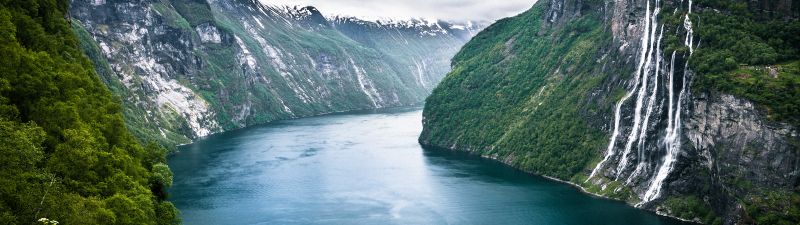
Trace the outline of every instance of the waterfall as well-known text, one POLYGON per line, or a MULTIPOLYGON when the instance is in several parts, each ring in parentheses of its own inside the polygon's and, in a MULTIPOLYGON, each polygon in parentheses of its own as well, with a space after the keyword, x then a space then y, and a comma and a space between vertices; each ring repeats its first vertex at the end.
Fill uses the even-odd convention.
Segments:
MULTIPOLYGON (((614 125, 612 134, 604 157, 596 166, 586 181, 588 182, 607 166, 614 157, 620 157, 614 171, 615 181, 626 177, 625 184, 629 184, 642 175, 650 173, 647 160, 648 151, 656 151, 663 148, 666 153, 650 178, 641 204, 652 201, 660 196, 666 179, 674 168, 681 149, 680 137, 681 133, 681 121, 682 107, 685 102, 689 80, 688 60, 685 60, 681 84, 676 91, 675 61, 677 52, 673 51, 669 63, 669 67, 665 68, 667 80, 664 84, 660 84, 659 80, 661 73, 662 62, 667 63, 662 56, 661 46, 664 30, 664 25, 658 25, 658 15, 661 9, 659 0, 655 0, 655 6, 651 8, 650 2, 647 1, 641 40, 641 45, 638 65, 636 69, 632 88, 615 106, 614 125), (666 128, 664 132, 663 141, 658 143, 656 149, 647 149, 648 133, 649 127, 655 125, 649 122, 653 116, 660 118, 663 112, 667 114, 666 128), (620 129, 622 117, 621 113, 623 105, 635 95, 635 102, 632 113, 631 129, 627 135, 626 143, 620 156, 616 147, 621 135, 626 135, 624 129, 620 129), (634 171, 626 176, 626 171, 632 160, 636 160, 637 164, 634 171), (661 101, 659 95, 660 85, 665 86, 665 101, 661 101), (657 113, 655 107, 666 103, 666 113, 659 107, 657 113)), ((693 30, 691 16, 692 1, 690 0, 688 12, 684 17, 683 25, 687 33, 683 44, 689 48, 689 58, 693 53, 694 49, 693 30)))
MULTIPOLYGON (((691 13, 691 9, 690 9, 688 14, 685 16, 684 21, 684 28, 687 29, 687 33, 684 44, 689 48, 690 54, 690 55, 693 54, 693 34, 692 23, 690 19, 689 14, 691 13)), ((691 0, 689 4, 691 7, 691 0)))
POLYGON ((424 79, 425 71, 427 68, 427 66, 424 60, 416 61, 418 60, 414 58, 413 60, 415 64, 417 72, 418 78, 418 80, 423 88, 427 88, 427 84, 426 84, 424 79), (421 65, 420 63, 421 61, 421 65))
POLYGON ((653 89, 648 99, 648 103, 646 113, 643 122, 641 131, 639 135, 639 140, 637 144, 638 150, 638 158, 639 162, 634 172, 630 175, 626 181, 626 185, 627 184, 631 183, 632 179, 636 177, 640 174, 642 169, 645 168, 645 147, 646 135, 648 130, 650 117, 651 117, 655 104, 658 91, 659 83, 659 79, 661 62, 663 59, 661 55, 661 42, 663 35, 663 30, 664 26, 662 24, 659 33, 658 41, 656 45, 656 57, 655 74, 653 89))
POLYGON ((644 44, 650 42, 650 36, 648 35, 650 23, 650 6, 648 0, 646 7, 646 13, 645 17, 646 19, 644 33, 642 36, 640 58, 634 79, 634 89, 629 92, 616 104, 615 111, 614 128, 612 134, 604 159, 598 163, 586 181, 588 181, 593 177, 603 168, 605 163, 612 157, 616 155, 615 148, 616 141, 619 135, 619 131, 621 116, 621 109, 623 104, 632 96, 639 86, 641 74, 641 70, 644 64, 648 50, 648 45, 644 44))
MULTIPOLYGON (((681 110, 687 87, 687 77, 689 73, 688 68, 688 60, 686 60, 683 72, 681 90, 675 108, 673 117, 672 102, 673 94, 672 85, 674 76, 671 74, 675 71, 670 71, 670 91, 669 116, 667 132, 665 136, 665 143, 668 154, 664 157, 664 161, 659 168, 655 177, 651 182, 644 196, 644 202, 649 202, 659 197, 663 188, 663 182, 673 170, 681 147, 680 139, 681 125, 681 110)), ((684 27, 687 31, 686 39, 684 44, 690 49, 689 57, 693 52, 693 35, 692 24, 690 18, 692 2, 693 1, 689 0, 689 8, 688 12, 685 16, 684 23, 684 27)), ((673 52, 671 65, 674 65, 674 59, 675 53, 673 52)))
MULTIPOLYGON (((646 65, 644 69, 642 86, 639 90, 634 110, 633 127, 628 137, 627 142, 616 171, 617 179, 628 165, 628 156, 632 149, 634 141, 635 142, 641 138, 639 130, 642 129, 641 124, 643 123, 642 118, 642 110, 644 103, 645 95, 648 89, 648 81, 652 67, 654 58, 659 57, 652 54, 655 54, 654 43, 660 41, 661 35, 657 41, 655 38, 649 38, 648 51, 645 61, 646 65)), ((645 26, 651 29, 649 31, 649 37, 655 37, 655 33, 658 26, 656 20, 660 9, 658 0, 656 2, 656 6, 653 11, 652 16, 649 20, 650 25, 645 26)), ((655 93, 655 86, 653 91, 655 93)))

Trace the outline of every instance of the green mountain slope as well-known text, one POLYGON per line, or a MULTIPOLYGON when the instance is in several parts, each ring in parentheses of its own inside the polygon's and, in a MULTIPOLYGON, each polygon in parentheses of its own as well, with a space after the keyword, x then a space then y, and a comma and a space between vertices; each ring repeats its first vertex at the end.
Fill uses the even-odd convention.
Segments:
POLYGON ((0 64, 0 156, 0 224, 32 224, 41 218, 57 221, 61 224, 170 224, 177 220, 177 210, 165 200, 164 189, 171 184, 171 173, 165 164, 164 149, 140 145, 128 131, 123 121, 120 105, 100 80, 91 64, 79 49, 78 40, 73 34, 66 14, 69 1, 46 0, 4 1, 0 2, 0 53, 4 57, 0 64))
POLYGON ((539 4, 532 9, 516 17, 501 20, 481 32, 458 53, 453 60, 454 69, 426 101, 425 117, 426 127, 421 137, 423 143, 471 150, 484 155, 501 158, 521 168, 568 180, 583 169, 596 155, 596 150, 604 144, 605 138, 602 131, 591 126, 583 120, 580 113, 599 108, 596 104, 587 104, 581 93, 587 93, 601 83, 607 73, 597 73, 600 68, 595 66, 606 61, 597 62, 599 49, 607 45, 612 37, 599 26, 602 20, 598 14, 589 14, 560 26, 549 26, 541 21, 547 9, 545 4, 539 4))
POLYGON ((541 0, 530 10, 520 15, 498 21, 474 37, 453 59, 453 69, 427 99, 420 143, 430 147, 462 150, 497 160, 527 171, 572 182, 590 192, 626 201, 631 205, 690 220, 712 224, 721 223, 794 224, 800 222, 800 137, 797 126, 798 88, 798 4, 793 1, 682 1, 678 0, 610 1, 541 0))

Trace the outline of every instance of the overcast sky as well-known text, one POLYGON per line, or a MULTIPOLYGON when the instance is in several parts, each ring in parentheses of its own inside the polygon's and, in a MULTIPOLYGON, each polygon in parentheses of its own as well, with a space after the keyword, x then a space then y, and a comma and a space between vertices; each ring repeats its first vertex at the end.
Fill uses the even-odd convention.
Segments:
POLYGON ((537 0, 259 0, 263 3, 274 5, 307 6, 316 6, 324 15, 340 15, 353 16, 370 20, 388 18, 402 19, 413 18, 439 19, 453 21, 492 21, 502 18, 516 15, 527 10, 534 4, 537 0))

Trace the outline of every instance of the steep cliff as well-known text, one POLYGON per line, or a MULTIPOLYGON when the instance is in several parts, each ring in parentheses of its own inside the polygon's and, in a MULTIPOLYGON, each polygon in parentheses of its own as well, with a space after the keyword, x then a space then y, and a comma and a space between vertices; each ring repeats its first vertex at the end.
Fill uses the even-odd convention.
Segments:
POLYGON ((425 145, 473 152, 535 173, 570 181, 590 192, 622 200, 638 207, 704 223, 726 223, 797 224, 800 220, 800 139, 797 127, 798 86, 800 82, 797 65, 798 7, 793 1, 692 1, 684 0, 586 1, 553 0, 538 2, 532 9, 518 16, 498 21, 477 35, 453 59, 453 69, 427 99, 420 142, 425 145))
POLYGON ((355 19, 328 20, 314 7, 281 7, 264 5, 255 0, 218 1, 210 0, 141 0, 135 1, 101 0, 76 0, 71 3, 74 30, 81 37, 84 50, 94 62, 104 80, 123 101, 126 121, 137 135, 147 140, 158 140, 165 144, 176 144, 217 132, 275 120, 315 115, 340 111, 416 104, 422 101, 450 67, 446 62, 470 36, 460 31, 468 28, 443 22, 396 24, 357 23, 355 19))

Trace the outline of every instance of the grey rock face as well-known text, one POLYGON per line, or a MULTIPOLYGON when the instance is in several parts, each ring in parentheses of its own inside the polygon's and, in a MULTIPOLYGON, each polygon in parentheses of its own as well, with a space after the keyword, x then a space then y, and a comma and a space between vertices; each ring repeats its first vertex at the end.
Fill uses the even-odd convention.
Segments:
POLYGON ((764 113, 756 108, 751 102, 725 94, 703 94, 693 99, 688 121, 684 125, 686 129, 685 138, 689 145, 685 148, 688 164, 694 164, 693 168, 686 166, 687 175, 696 177, 675 177, 674 187, 669 187, 681 191, 701 191, 697 184, 681 184, 679 180, 700 180, 702 184, 712 184, 712 191, 705 194, 724 204, 715 205, 718 211, 722 212, 730 218, 740 217, 739 212, 742 206, 734 199, 742 199, 760 195, 767 191, 796 190, 800 181, 800 148, 797 128, 790 125, 767 120, 764 113))
MULTIPOLYGON (((610 109, 611 114, 587 114, 587 120, 606 131, 611 142, 607 149, 600 149, 601 159, 581 185, 611 195, 630 195, 622 199, 638 207, 673 215, 683 212, 669 212, 666 206, 668 200, 694 196, 728 224, 742 223, 747 216, 742 200, 763 197, 771 193, 790 193, 800 191, 800 139, 797 127, 769 120, 765 113, 748 101, 731 95, 715 93, 696 93, 690 89, 694 73, 687 62, 699 44, 693 32, 696 21, 692 21, 692 1, 607 1, 602 11, 605 16, 604 26, 608 26, 613 38, 609 48, 601 55, 613 59, 611 64, 603 67, 620 68, 628 74, 614 74, 587 97, 593 102, 599 102, 613 90, 623 87, 627 94, 610 109), (678 26, 665 25, 658 16, 665 7, 684 15, 684 22, 678 26), (687 52, 665 52, 662 43, 671 36, 683 41, 687 52)), ((543 19, 549 23, 544 26, 558 26, 581 16, 581 1, 555 1, 551 1, 543 19)), ((750 1, 750 7, 772 7, 776 5, 792 5, 791 1, 782 2, 750 1)), ((684 218, 699 221, 703 218, 684 218)))
MULTIPOLYGON (((91 57, 98 69, 106 82, 123 101, 129 126, 139 136, 149 140, 158 140, 171 144, 182 143, 217 132, 275 120, 349 110, 419 104, 449 69, 449 59, 468 38, 445 32, 436 37, 407 35, 397 42, 390 33, 398 32, 396 24, 379 25, 380 29, 368 30, 366 24, 351 24, 346 32, 337 28, 313 7, 293 8, 262 5, 259 1, 247 0, 221 1, 189 0, 158 1, 154 0, 125 1, 121 0, 76 0, 71 2, 71 13, 76 23, 76 32, 85 33, 86 50, 99 52, 91 57)), ((417 34, 438 30, 437 26, 417 26, 417 34)))

